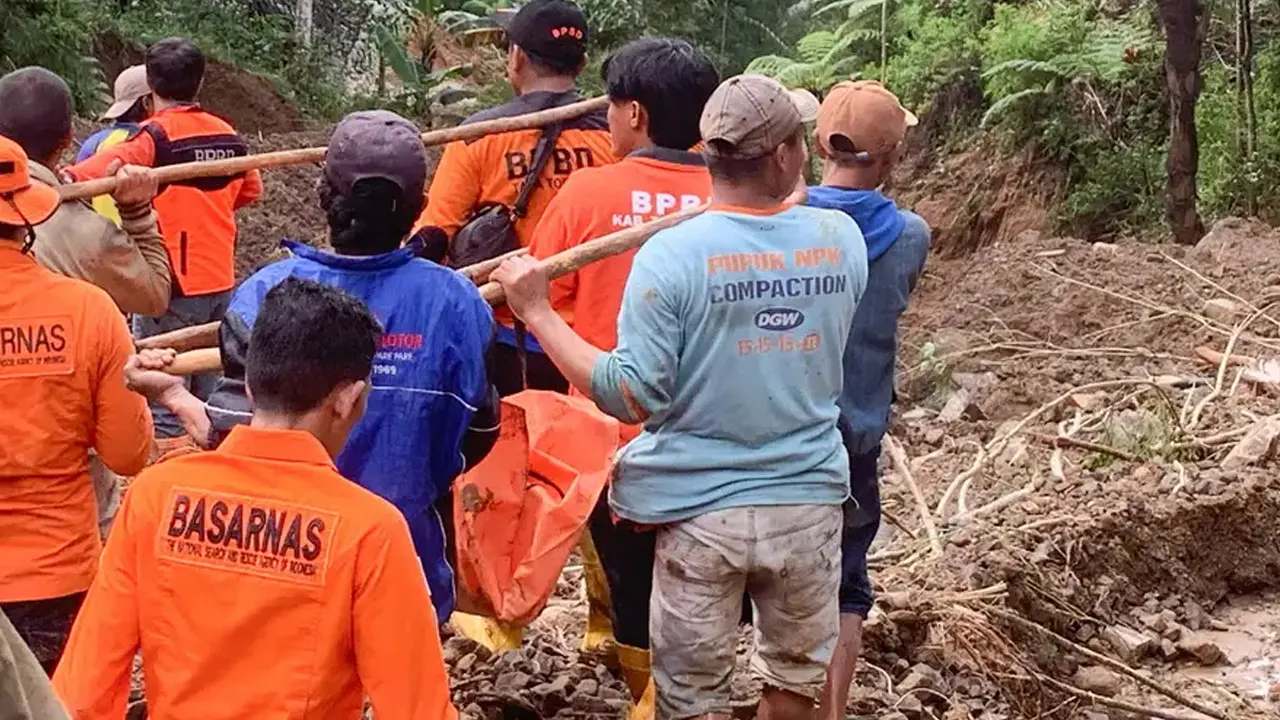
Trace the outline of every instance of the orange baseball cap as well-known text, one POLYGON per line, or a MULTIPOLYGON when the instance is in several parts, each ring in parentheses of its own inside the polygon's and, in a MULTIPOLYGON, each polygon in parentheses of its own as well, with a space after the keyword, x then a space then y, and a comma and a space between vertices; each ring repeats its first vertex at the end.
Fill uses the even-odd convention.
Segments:
POLYGON ((830 156, 850 156, 878 154, 893 150, 901 143, 908 128, 918 125, 918 118, 902 106, 898 98, 876 80, 842 81, 831 89, 819 108, 816 127, 817 140, 830 156))
POLYGON ((0 223, 16 226, 36 226, 48 220, 58 208, 61 201, 59 193, 52 187, 31 181, 29 170, 29 161, 25 152, 17 143, 6 137, 0 135, 0 223))

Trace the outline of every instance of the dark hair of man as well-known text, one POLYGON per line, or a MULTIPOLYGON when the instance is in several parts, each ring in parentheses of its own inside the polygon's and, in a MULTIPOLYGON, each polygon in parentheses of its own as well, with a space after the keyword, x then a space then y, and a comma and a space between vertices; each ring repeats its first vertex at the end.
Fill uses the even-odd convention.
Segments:
POLYGON ((252 329, 246 365, 246 378, 256 410, 297 416, 316 409, 340 384, 368 380, 381 336, 381 328, 367 307, 359 300, 335 287, 308 280, 288 278, 266 294, 252 329))
POLYGON ((0 223, 0 240, 16 240, 20 238, 22 232, 26 229, 22 227, 0 223))
POLYGON ((336 252, 346 255, 367 256, 393 251, 401 246, 421 212, 424 199, 421 194, 415 193, 408 198, 393 181, 381 178, 366 178, 356 182, 350 195, 342 195, 326 177, 321 183, 319 190, 320 205, 327 215, 330 232, 330 243, 336 252))
POLYGON ((637 102, 647 110, 649 118, 648 136, 657 146, 679 150, 688 150, 700 140, 699 122, 703 107, 719 85, 719 76, 711 60, 684 40, 664 37, 647 37, 630 42, 610 55, 604 62, 601 73, 609 98, 615 102, 637 102))
POLYGON ((158 41, 147 50, 145 61, 148 83, 155 94, 164 99, 180 102, 191 102, 195 100, 205 73, 206 61, 202 52, 190 40, 175 37, 158 41))
POLYGON ((582 72, 582 64, 542 57, 522 48, 521 49, 528 61, 530 67, 536 75, 542 78, 559 77, 571 77, 575 78, 582 72))
POLYGON ((31 160, 44 164, 57 160, 54 156, 71 135, 73 108, 71 92, 65 81, 53 72, 39 67, 25 67, 0 77, 0 133, 20 145, 31 160))
MULTIPOLYGON (((772 154, 750 159, 729 158, 707 153, 706 157, 708 169, 713 179, 728 183, 732 185, 747 185, 761 179, 767 171, 772 158, 772 154)), ((804 130, 802 126, 793 137, 786 141, 786 146, 795 147, 804 142, 804 130)))

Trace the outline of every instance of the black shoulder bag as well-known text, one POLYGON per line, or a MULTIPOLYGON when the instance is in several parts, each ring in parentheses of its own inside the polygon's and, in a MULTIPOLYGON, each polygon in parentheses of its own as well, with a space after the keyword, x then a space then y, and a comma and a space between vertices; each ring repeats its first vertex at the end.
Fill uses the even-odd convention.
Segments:
POLYGON ((525 217, 533 190, 537 188, 541 174, 553 153, 561 129, 559 123, 544 128, 534 151, 531 168, 526 176, 514 205, 509 208, 501 204, 491 204, 483 206, 476 210, 467 224, 458 231, 449 248, 449 263, 452 267, 461 268, 494 258, 517 249, 521 246, 515 231, 515 221, 525 217))

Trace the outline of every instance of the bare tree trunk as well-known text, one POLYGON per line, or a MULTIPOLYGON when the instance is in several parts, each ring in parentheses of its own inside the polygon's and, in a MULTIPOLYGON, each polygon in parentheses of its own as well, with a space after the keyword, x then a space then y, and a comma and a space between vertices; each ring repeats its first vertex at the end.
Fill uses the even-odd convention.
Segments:
POLYGON ((1184 244, 1194 244, 1205 234, 1204 226, 1197 212, 1197 195, 1198 147, 1195 123, 1195 106, 1201 86, 1199 70, 1203 34, 1200 22, 1205 15, 1201 0, 1159 0, 1158 11, 1166 36, 1165 72, 1170 105, 1170 137, 1166 168, 1168 193, 1166 213, 1175 241, 1184 244))
POLYGON ((297 0, 295 10, 295 20, 297 33, 299 38, 305 47, 311 47, 313 37, 314 13, 314 7, 313 0, 297 0))

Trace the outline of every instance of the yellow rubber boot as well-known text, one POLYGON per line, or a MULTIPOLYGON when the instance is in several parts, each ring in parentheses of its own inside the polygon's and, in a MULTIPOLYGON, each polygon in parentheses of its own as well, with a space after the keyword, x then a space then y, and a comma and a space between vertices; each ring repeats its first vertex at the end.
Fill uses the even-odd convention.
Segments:
POLYGON ((523 638, 523 627, 494 619, 455 611, 450 617, 450 623, 458 633, 478 643, 494 653, 499 653, 520 648, 523 638))
POLYGON ((656 690, 653 682, 650 678, 640 699, 631 709, 628 716, 628 720, 654 720, 655 716, 656 690))
POLYGON ((581 537, 579 547, 584 569, 584 578, 588 603, 587 625, 582 644, 582 652, 611 655, 615 644, 611 616, 611 599, 609 585, 601 562, 589 532, 584 532, 581 537))
POLYGON ((617 651, 622 678, 627 684, 631 694, 633 702, 642 702, 644 694, 650 690, 652 685, 651 674, 651 656, 649 650, 625 645, 618 645, 617 651))

